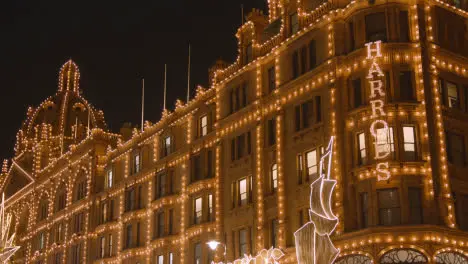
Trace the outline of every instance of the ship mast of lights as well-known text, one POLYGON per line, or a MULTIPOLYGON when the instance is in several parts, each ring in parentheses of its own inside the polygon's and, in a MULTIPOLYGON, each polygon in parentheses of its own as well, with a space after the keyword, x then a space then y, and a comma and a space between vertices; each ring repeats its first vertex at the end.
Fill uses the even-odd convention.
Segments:
POLYGON ((13 242, 16 234, 9 235, 10 226, 12 218, 11 214, 7 214, 5 218, 4 197, 4 193, 2 196, 2 202, 0 208, 0 263, 7 263, 11 256, 21 247, 15 246, 13 242))
POLYGON ((312 180, 310 198, 310 207, 309 211, 310 221, 294 233, 296 244, 296 249, 297 263, 302 264, 329 264, 333 263, 339 254, 339 250, 335 248, 330 238, 335 229, 338 224, 339 220, 334 214, 331 209, 332 193, 338 181, 330 179, 332 160, 334 137, 332 136, 330 140, 325 154, 321 157, 319 175, 316 179, 312 180))

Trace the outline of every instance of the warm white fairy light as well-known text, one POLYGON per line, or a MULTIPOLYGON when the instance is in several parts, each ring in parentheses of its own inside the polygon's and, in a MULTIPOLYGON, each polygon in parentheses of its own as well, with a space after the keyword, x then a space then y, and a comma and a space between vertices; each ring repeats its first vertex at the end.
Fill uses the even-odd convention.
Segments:
MULTIPOLYGON (((210 89, 199 89, 195 98, 186 104, 177 103, 175 112, 166 111, 159 123, 147 125, 144 133, 137 132, 125 143, 118 136, 98 128, 92 129, 90 137, 67 149, 55 145, 37 144, 39 139, 66 143, 73 138, 66 135, 62 137, 53 134, 50 124, 35 124, 34 121, 42 108, 51 105, 53 97, 49 98, 38 108, 29 110, 26 130, 18 132, 15 148, 18 160, 32 151, 34 155, 32 178, 53 175, 44 182, 38 181, 36 188, 49 190, 49 210, 52 206, 56 191, 63 179, 68 193, 73 193, 73 177, 76 167, 89 162, 94 154, 77 155, 82 148, 97 138, 117 142, 102 156, 98 156, 97 171, 87 166, 87 179, 101 174, 107 163, 119 163, 125 172, 123 182, 108 190, 109 197, 115 198, 119 206, 118 221, 102 225, 81 238, 91 241, 99 234, 111 230, 117 232, 117 255, 108 263, 117 263, 134 255, 149 259, 153 248, 171 245, 177 248, 190 245, 187 238, 201 235, 208 231, 215 232, 217 239, 222 240, 224 213, 221 209, 222 184, 225 177, 223 167, 223 140, 239 130, 261 121, 266 117, 283 110, 315 89, 331 83, 330 94, 331 109, 330 114, 332 136, 337 136, 337 142, 343 141, 338 125, 340 116, 336 103, 339 99, 341 86, 335 80, 366 69, 373 69, 375 77, 379 75, 380 65, 368 60, 363 56, 344 60, 338 65, 331 59, 326 62, 330 69, 317 69, 317 74, 307 79, 297 80, 293 86, 288 86, 286 77, 281 75, 281 66, 288 46, 315 28, 325 26, 328 31, 328 55, 333 58, 335 41, 334 19, 349 14, 365 2, 353 1, 341 9, 332 10, 329 4, 325 3, 308 12, 298 1, 298 12, 301 29, 294 35, 287 37, 283 25, 288 16, 281 1, 269 0, 271 8, 270 19, 282 19, 280 33, 263 43, 254 39, 255 23, 248 21, 238 31, 239 41, 252 40, 254 59, 250 64, 240 65, 240 57, 231 65, 216 72, 210 89), (184 177, 187 181, 188 155, 216 145, 216 175, 214 180, 208 180, 193 184, 186 183, 182 193, 154 201, 148 197, 148 208, 140 212, 123 215, 125 185, 146 184, 150 188, 155 172, 130 177, 130 155, 133 148, 144 144, 153 144, 153 159, 155 171, 172 166, 184 166, 184 177), (220 95, 231 80, 248 71, 255 71, 257 80, 255 106, 249 106, 234 119, 215 122, 215 133, 204 143, 196 143, 188 137, 186 142, 189 146, 161 162, 159 155, 159 135, 166 127, 183 126, 190 136, 193 114, 199 105, 207 102, 216 103, 216 120, 222 120, 221 105, 224 101, 220 95), (172 239, 151 241, 151 245, 121 253, 122 247, 124 223, 137 218, 151 227, 151 211, 168 205, 182 207, 183 220, 181 226, 184 232, 172 239), (183 224, 186 218, 187 195, 215 187, 215 206, 216 224, 190 228, 183 224), (264 65, 275 61, 276 89, 269 99, 264 96, 261 83, 264 65), (64 153, 60 156, 49 152, 45 157, 37 155, 48 148, 64 153), (49 164, 44 167, 41 163, 48 159, 49 164), (28 132, 34 133, 34 139, 29 137, 28 132)), ((384 106, 384 100, 373 103, 375 110, 374 116, 384 116, 389 123, 400 118, 411 118, 422 123, 423 161, 403 165, 356 169, 356 175, 359 180, 380 177, 387 178, 386 174, 379 174, 379 168, 394 175, 419 176, 424 177, 426 196, 434 199, 434 183, 432 179, 431 156, 426 146, 428 142, 427 119, 425 111, 423 74, 419 35, 417 6, 413 5, 410 10, 411 34, 412 41, 411 48, 388 48, 379 60, 382 65, 393 63, 414 65, 418 100, 422 103, 414 109, 393 109, 391 105, 384 106)), ((76 204, 68 194, 66 208, 62 216, 49 213, 50 224, 36 223, 38 207, 35 203, 28 218, 27 235, 19 238, 20 243, 25 242, 26 262, 49 256, 58 250, 63 250, 63 263, 67 258, 67 252, 64 248, 78 242, 76 236, 72 236, 68 223, 65 224, 65 244, 48 248, 37 256, 31 241, 39 232, 52 228, 52 223, 69 220, 75 212, 89 210, 93 203, 87 199, 76 204)), ((431 234, 419 235, 416 231, 405 235, 388 237, 383 235, 337 241, 341 248, 357 251, 359 245, 363 245, 428 241, 444 247, 462 248, 468 245, 466 239, 436 231, 431 234)), ((441 157, 436 156, 442 165, 440 174, 444 206, 447 210, 446 221, 448 226, 455 227, 455 214, 448 175, 447 159, 444 154, 446 146, 443 136, 443 117, 441 101, 435 91, 428 91, 435 95, 437 134, 442 139, 434 141, 440 146, 441 157)), ((434 72, 431 84, 436 89, 438 70, 444 70, 464 77, 468 75, 464 64, 431 52, 431 66, 434 72)), ((79 71, 75 64, 67 63, 59 77, 65 101, 71 101, 72 96, 77 96, 79 71)), ((261 186, 264 181, 261 169, 263 165, 262 143, 264 131, 259 124, 256 129, 256 164, 255 173, 256 184, 261 186)), ((343 218, 343 190, 339 166, 334 166, 334 175, 338 183, 335 192, 335 210, 338 217, 343 218)), ((6 205, 19 214, 17 207, 36 194, 27 187, 9 199, 6 205)), ((345 124, 350 130, 363 125, 372 126, 370 115, 350 117, 345 124)), ((427 24, 428 40, 434 40, 432 12, 431 6, 427 5, 424 14, 427 24)), ((466 17, 468 13, 444 1, 436 0, 433 5, 444 7, 466 17)), ((259 251, 264 245, 263 225, 258 231, 253 242, 259 251)), ((286 196, 278 194, 278 204, 282 209, 278 214, 280 221, 286 211, 286 196)), ((264 223, 264 203, 258 203, 255 211, 260 223, 264 223)), ((101 114, 93 110, 91 118, 94 125, 100 120, 101 114)), ((287 121, 283 115, 280 129, 283 134, 287 121)), ((263 202, 263 191, 257 187, 257 198, 263 202)), ((335 149, 334 165, 339 161, 339 148, 335 149)), ((1 175, 11 174, 12 167, 6 166, 1 175)), ((66 116, 63 108, 59 110, 62 125, 66 116)), ((279 161, 284 163, 284 150, 276 157, 279 161)), ((285 150, 285 141, 280 139, 278 148, 285 150)), ((376 92, 381 83, 376 82, 370 84, 376 92)), ((181 251, 181 256, 184 261, 191 256, 181 251)), ((83 247, 89 249, 92 242, 84 242, 83 247)), ((339 235, 344 227, 340 224, 336 230, 339 235)), ((288 256, 284 261, 294 263, 293 259, 288 256)), ((146 231, 146 242, 150 231, 149 227, 146 231)), ((287 235, 280 230, 280 238, 287 235)), ((148 196, 154 190, 148 188, 148 196)), ((430 48, 438 49, 434 43, 430 48)), ((51 240, 47 234, 46 241, 51 240)), ((84 255, 83 260, 89 261, 84 255)))

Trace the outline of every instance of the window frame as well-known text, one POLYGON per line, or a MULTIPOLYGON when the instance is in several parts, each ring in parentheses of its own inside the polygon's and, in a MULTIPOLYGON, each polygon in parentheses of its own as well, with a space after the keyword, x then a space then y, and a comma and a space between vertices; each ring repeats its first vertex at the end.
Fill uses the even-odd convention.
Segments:
POLYGON ((417 133, 415 125, 409 124, 404 124, 406 125, 402 125, 402 132, 403 138, 402 142, 403 146, 403 156, 404 160, 409 161, 416 161, 418 158, 418 148, 417 141, 418 143, 417 137, 417 133), (414 142, 407 141, 407 135, 405 132, 406 127, 412 129, 412 135, 414 142), (413 151, 409 150, 407 150, 407 146, 409 146, 412 145, 414 149, 413 151), (414 154, 409 154, 409 153, 413 153, 414 154), (412 155, 411 157, 408 155, 412 155))
POLYGON ((278 167, 277 163, 275 163, 271 165, 270 170, 270 183, 271 191, 272 193, 276 192, 276 191, 278 187, 278 167))
POLYGON ((368 163, 367 146, 366 137, 366 133, 364 132, 359 132, 356 134, 357 150, 357 154, 358 152, 357 159, 357 165, 359 166, 363 166, 367 164, 368 163), (362 139, 361 137, 362 135, 362 139))

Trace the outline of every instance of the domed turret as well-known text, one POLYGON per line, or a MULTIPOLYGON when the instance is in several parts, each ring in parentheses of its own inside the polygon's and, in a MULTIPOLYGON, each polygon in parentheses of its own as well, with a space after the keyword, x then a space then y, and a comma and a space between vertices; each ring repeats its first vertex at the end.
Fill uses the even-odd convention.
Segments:
MULTIPOLYGON (((26 152, 35 152, 39 151, 47 153, 34 153, 33 156, 38 157, 57 157, 62 153, 66 151, 71 144, 77 144, 87 136, 88 129, 99 128, 107 131, 103 112, 94 108, 90 103, 80 95, 79 82, 80 75, 78 66, 70 59, 60 68, 58 87, 57 93, 43 101, 38 107, 29 107, 27 117, 21 129, 17 134, 16 155, 26 152)), ((41 165, 36 165, 36 168, 42 167, 46 165, 48 161, 42 158, 41 165)))

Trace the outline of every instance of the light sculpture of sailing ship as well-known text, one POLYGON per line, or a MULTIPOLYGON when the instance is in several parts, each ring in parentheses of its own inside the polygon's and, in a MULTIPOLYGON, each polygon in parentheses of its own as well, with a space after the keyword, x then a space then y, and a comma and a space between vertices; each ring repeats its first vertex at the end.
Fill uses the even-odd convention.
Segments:
POLYGON ((311 220, 294 233, 296 245, 296 249, 297 263, 302 264, 329 264, 333 263, 339 254, 339 250, 335 248, 330 238, 339 221, 333 213, 331 209, 332 194, 336 184, 336 180, 329 179, 332 165, 332 160, 334 137, 331 137, 330 141, 326 150, 320 161, 319 177, 312 179, 311 188, 309 216, 311 220))
POLYGON ((9 232, 12 218, 12 216, 8 213, 5 218, 4 198, 4 193, 2 196, 2 202, 0 208, 0 263, 8 263, 8 261, 11 257, 20 247, 18 246, 14 246, 14 242, 15 234, 9 236, 9 232))

